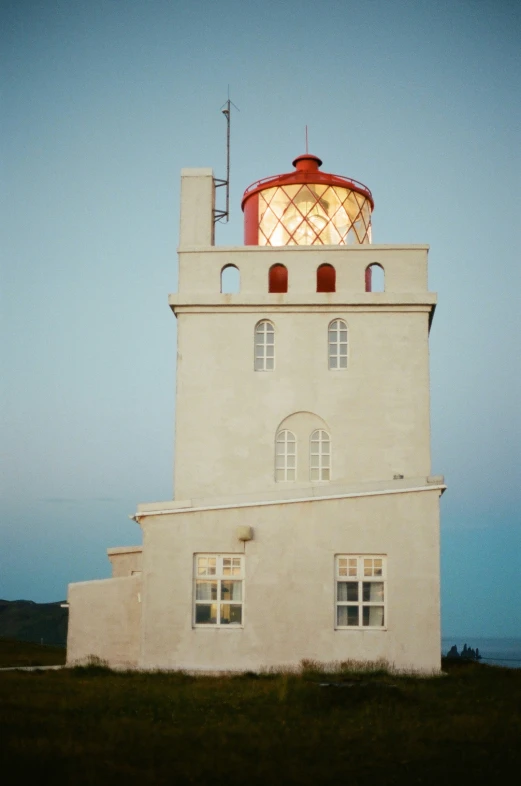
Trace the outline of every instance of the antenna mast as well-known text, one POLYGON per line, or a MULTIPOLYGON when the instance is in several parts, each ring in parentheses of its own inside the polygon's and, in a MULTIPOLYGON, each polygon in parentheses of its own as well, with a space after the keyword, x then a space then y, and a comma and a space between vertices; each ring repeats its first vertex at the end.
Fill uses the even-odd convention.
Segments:
POLYGON ((230 177, 230 132, 231 106, 240 111, 236 105, 229 99, 229 87, 228 90, 228 99, 221 109, 226 119, 226 180, 214 178, 216 188, 226 186, 225 210, 214 209, 214 223, 220 221, 226 224, 229 220, 229 199, 230 177))

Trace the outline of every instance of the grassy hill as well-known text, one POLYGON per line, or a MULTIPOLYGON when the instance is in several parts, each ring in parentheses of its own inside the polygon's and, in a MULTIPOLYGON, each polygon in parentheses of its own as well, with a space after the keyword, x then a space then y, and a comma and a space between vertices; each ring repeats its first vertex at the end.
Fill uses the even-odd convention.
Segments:
POLYGON ((68 616, 68 609, 60 607, 61 601, 50 603, 37 603, 27 600, 21 600, 9 601, 0 599, 0 637, 61 647, 65 647, 67 634, 68 616))

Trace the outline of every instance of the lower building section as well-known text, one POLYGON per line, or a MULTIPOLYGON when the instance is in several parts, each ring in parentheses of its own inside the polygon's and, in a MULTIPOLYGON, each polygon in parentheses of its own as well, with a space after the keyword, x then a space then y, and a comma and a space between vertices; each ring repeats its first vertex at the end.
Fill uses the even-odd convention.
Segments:
POLYGON ((146 506, 135 516, 143 528, 142 554, 134 547, 132 560, 120 550, 111 550, 113 565, 119 564, 119 578, 73 585, 69 589, 70 621, 68 662, 95 655, 115 666, 135 666, 148 669, 187 669, 193 671, 228 671, 297 666, 305 659, 324 663, 385 660, 391 668, 436 674, 440 666, 439 564, 439 498, 442 486, 298 499, 178 508, 146 506), (121 576, 123 564, 130 572, 139 555, 141 573, 121 576))
POLYGON ((135 668, 139 666, 141 616, 141 577, 137 575, 71 584, 68 591, 69 619, 67 646, 67 664, 72 665, 86 663, 94 659, 99 659, 114 667, 135 668))

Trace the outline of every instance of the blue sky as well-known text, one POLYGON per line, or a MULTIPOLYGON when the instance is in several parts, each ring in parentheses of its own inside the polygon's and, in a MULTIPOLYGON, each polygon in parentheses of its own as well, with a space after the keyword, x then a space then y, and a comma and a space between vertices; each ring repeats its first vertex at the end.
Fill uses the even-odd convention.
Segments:
POLYGON ((219 112, 229 90, 240 111, 233 114, 231 221, 217 230, 217 244, 242 244, 241 194, 253 180, 290 169, 292 159, 304 150, 304 126, 309 125, 309 150, 324 159, 324 169, 358 179, 370 186, 376 202, 373 224, 375 243, 430 243, 430 287, 440 295, 431 337, 433 471, 444 473, 450 488, 442 500, 442 618, 444 635, 521 636, 520 436, 519 285, 521 6, 513 0, 335 0, 287 2, 139 0, 3 0, 0 13, 3 88, 2 165, 4 184, 2 286, 2 426, 4 446, 0 562, 0 597, 45 601, 65 598, 67 582, 109 576, 106 546, 139 543, 140 528, 128 519, 138 501, 171 499, 176 329, 166 298, 176 287, 180 168, 212 165, 217 176, 224 176, 224 118, 219 112))

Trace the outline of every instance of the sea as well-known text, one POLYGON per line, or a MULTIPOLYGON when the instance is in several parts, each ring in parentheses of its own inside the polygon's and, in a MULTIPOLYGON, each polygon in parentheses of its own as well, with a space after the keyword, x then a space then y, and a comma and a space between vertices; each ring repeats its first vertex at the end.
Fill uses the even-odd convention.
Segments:
POLYGON ((510 668, 521 668, 521 638, 500 638, 464 637, 444 636, 442 639, 442 654, 446 655, 453 645, 456 645, 460 654, 465 643, 468 647, 474 649, 478 648, 479 652, 482 657, 481 662, 510 668))

